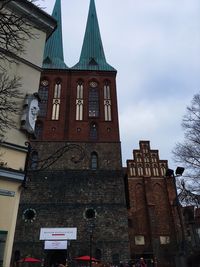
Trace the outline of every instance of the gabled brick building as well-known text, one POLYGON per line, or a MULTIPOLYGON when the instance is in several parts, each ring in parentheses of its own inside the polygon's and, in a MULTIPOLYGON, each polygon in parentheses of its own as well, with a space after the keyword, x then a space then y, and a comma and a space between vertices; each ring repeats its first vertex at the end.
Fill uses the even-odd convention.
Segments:
POLYGON ((178 241, 180 237, 181 228, 180 227, 180 220, 178 213, 176 202, 176 189, 174 183, 174 177, 164 177, 168 166, 167 160, 160 160, 159 157, 158 150, 151 150, 149 141, 140 141, 138 150, 133 150, 133 160, 127 160, 127 174, 129 198, 129 233, 130 239, 131 259, 137 259, 143 256, 148 263, 153 265, 153 263, 163 267, 168 266, 173 267, 175 265, 178 248, 178 241))

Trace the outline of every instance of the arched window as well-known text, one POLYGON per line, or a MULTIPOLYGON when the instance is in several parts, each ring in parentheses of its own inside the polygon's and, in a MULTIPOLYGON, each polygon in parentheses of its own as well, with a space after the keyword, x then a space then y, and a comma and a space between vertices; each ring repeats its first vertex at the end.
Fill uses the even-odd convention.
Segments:
POLYGON ((157 162, 157 155, 155 154, 151 154, 151 158, 152 162, 157 162))
POLYGON ((166 172, 166 166, 163 162, 162 164, 160 164, 161 175, 164 176, 165 176, 166 172))
POLYGON ((137 162, 142 162, 142 157, 140 153, 138 153, 137 155, 136 153, 136 158, 137 162))
POLYGON ((153 164, 153 175, 155 176, 159 176, 159 172, 157 164, 153 164))
POLYGON ((77 99, 83 99, 83 82, 81 81, 80 80, 77 84, 77 99))
POLYGON ((144 154, 144 162, 149 162, 150 161, 149 158, 149 154, 144 154))
POLYGON ((84 105, 83 100, 83 85, 82 81, 79 81, 77 85, 77 89, 76 104, 76 120, 83 120, 83 103, 84 105))
POLYGON ((145 172, 147 176, 151 176, 151 171, 150 166, 151 165, 147 164, 145 166, 145 172))
POLYGON ((95 140, 96 140, 98 136, 97 125, 95 122, 92 122, 90 125, 90 139, 95 140))
POLYGON ((52 106, 52 120, 57 120, 59 119, 60 107, 61 90, 61 81, 57 81, 54 88, 54 94, 52 106))
POLYGON ((129 165, 130 172, 130 176, 135 176, 136 175, 135 164, 131 163, 129 165))
POLYGON ((89 108, 88 107, 89 113, 89 117, 98 117, 99 115, 99 91, 97 85, 97 83, 95 82, 90 82, 89 93, 89 98, 88 102, 89 108))
POLYGON ((96 170, 98 167, 98 156, 96 152, 92 152, 91 155, 91 168, 92 170, 96 170))
POLYGON ((110 87, 107 81, 104 86, 104 111, 105 121, 111 121, 111 102, 110 91, 110 87))
POLYGON ((143 176, 143 168, 141 164, 139 164, 138 167, 138 176, 143 176))
POLYGON ((148 153, 149 146, 147 145, 149 144, 142 144, 142 147, 143 153, 148 153))
POLYGON ((47 113, 47 108, 48 96, 49 84, 48 80, 44 79, 42 79, 40 83, 39 91, 38 92, 40 99, 39 106, 40 110, 39 111, 39 115, 37 116, 45 117, 47 113))

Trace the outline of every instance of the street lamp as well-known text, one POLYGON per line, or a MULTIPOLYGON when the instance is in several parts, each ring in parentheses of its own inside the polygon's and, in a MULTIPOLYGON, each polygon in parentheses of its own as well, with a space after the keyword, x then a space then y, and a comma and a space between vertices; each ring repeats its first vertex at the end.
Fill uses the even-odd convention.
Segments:
POLYGON ((184 171, 184 168, 182 167, 177 167, 175 172, 176 176, 174 176, 174 170, 170 169, 167 169, 166 172, 166 177, 172 177, 173 176, 175 178, 179 176, 183 176, 182 175, 184 171))
POLYGON ((95 225, 94 221, 96 217, 96 210, 92 208, 89 208, 85 210, 85 217, 87 220, 87 226, 89 234, 89 254, 90 258, 89 263, 89 267, 92 267, 92 245, 93 231, 95 227, 95 225))
POLYGON ((177 167, 175 173, 177 178, 177 176, 182 176, 183 172, 184 172, 184 168, 182 167, 177 167))
POLYGON ((176 197, 176 203, 179 204, 180 204, 179 202, 176 183, 176 178, 182 176, 183 172, 184 172, 184 168, 182 167, 177 167, 175 172, 175 176, 174 174, 174 170, 170 169, 167 169, 166 172, 166 177, 173 177, 174 187, 175 185, 176 197))

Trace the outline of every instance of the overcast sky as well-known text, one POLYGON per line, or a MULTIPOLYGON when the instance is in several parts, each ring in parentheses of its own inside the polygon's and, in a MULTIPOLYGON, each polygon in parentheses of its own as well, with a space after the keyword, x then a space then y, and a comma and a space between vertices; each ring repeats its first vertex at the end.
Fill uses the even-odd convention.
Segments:
MULTIPOLYGON (((177 142, 183 140, 183 132, 181 128, 181 122, 186 110, 186 106, 190 104, 194 94, 200 92, 200 0, 95 0, 96 7, 103 44, 107 62, 117 69, 117 86, 121 141, 122 145, 123 165, 125 165, 126 159, 132 159, 132 150, 139 148, 139 140, 149 140, 152 149, 160 149, 160 159, 168 159, 170 168, 175 168, 171 152, 177 142)), ((82 46, 89 6, 89 0, 62 0, 63 43, 64 47, 65 63, 70 67, 78 62, 82 46)), ((51 14, 55 0, 39 0, 39 4, 47 12, 51 14)))

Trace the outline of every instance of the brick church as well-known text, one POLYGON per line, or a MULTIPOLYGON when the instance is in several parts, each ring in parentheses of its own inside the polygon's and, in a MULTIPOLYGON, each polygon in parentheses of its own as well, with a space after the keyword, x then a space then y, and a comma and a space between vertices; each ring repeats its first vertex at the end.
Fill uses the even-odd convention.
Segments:
POLYGON ((127 168, 122 168, 121 148, 119 129, 116 86, 116 77, 117 71, 106 60, 100 33, 94 0, 90 0, 88 18, 79 62, 74 67, 69 67, 64 63, 62 39, 61 0, 56 0, 52 16, 58 21, 58 27, 46 43, 40 86, 38 92, 40 99, 40 111, 36 125, 35 136, 30 139, 31 146, 29 167, 26 184, 22 194, 18 215, 13 252, 13 260, 29 255, 41 259, 44 266, 54 266, 58 263, 65 264, 66 260, 71 261, 80 256, 89 255, 99 260, 117 265, 122 261, 136 260, 143 256, 150 266, 175 267, 174 252, 176 245, 176 231, 177 213, 172 209, 173 200, 176 196, 174 184, 172 179, 165 180, 164 176, 167 168, 167 161, 160 161, 157 150, 151 150, 149 141, 140 141, 140 150, 134 150, 134 160, 127 160, 127 168), (72 238, 67 231, 72 231, 72 238))

